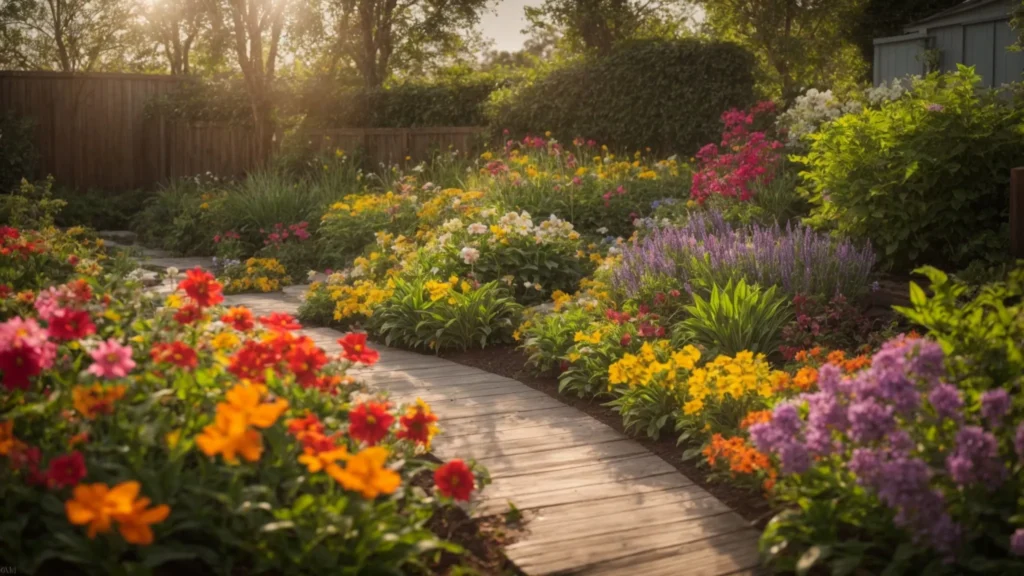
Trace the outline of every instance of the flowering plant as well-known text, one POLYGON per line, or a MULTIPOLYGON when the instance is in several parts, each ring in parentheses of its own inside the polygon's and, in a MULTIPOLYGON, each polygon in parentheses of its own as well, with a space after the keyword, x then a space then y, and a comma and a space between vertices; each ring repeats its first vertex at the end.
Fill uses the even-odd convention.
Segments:
POLYGON ((411 234, 416 224, 417 196, 409 193, 394 193, 390 191, 382 194, 371 193, 345 196, 342 201, 332 204, 322 218, 318 232, 318 243, 326 265, 336 268, 343 268, 368 245, 374 241, 376 233, 411 234))
POLYGON ((722 114, 722 121, 725 126, 720 145, 712 143, 705 146, 697 153, 698 167, 692 178, 691 198, 702 204, 709 196, 716 195, 747 201, 752 198, 752 187, 754 183, 768 183, 774 178, 776 168, 783 157, 776 151, 782 147, 782 143, 769 138, 764 131, 750 131, 758 117, 775 111, 775 104, 769 100, 758 104, 746 112, 734 109, 722 114))
POLYGON ((238 263, 227 267, 223 279, 226 284, 225 291, 229 294, 248 292, 273 292, 292 284, 292 279, 287 273, 286 269, 278 260, 270 258, 249 258, 243 263, 238 263))
POLYGON ((873 357, 869 368, 844 377, 837 365, 828 362, 818 370, 818 390, 776 406, 770 418, 749 428, 756 447, 778 459, 782 475, 776 488, 777 498, 788 507, 771 522, 763 537, 764 548, 772 550, 772 562, 780 568, 821 563, 847 565, 874 573, 903 563, 929 570, 958 572, 972 566, 1009 574, 1024 566, 1024 531, 1018 506, 1022 491, 1020 458, 1024 457, 1024 431, 1015 402, 1003 387, 979 394, 958 389, 947 381, 947 357, 935 341, 901 336, 889 341, 873 357), (804 553, 812 547, 829 547, 829 555, 809 557, 804 553), (828 517, 827 526, 814 519, 828 517))

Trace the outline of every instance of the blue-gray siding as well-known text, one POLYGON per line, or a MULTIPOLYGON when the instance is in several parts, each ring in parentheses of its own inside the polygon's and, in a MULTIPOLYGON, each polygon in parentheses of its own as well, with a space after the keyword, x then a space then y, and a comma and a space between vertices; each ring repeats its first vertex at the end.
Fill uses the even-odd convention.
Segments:
POLYGON ((875 45, 874 60, 874 81, 876 85, 895 78, 900 78, 910 75, 921 75, 924 70, 924 65, 919 56, 924 50, 924 39, 919 38, 906 41, 899 41, 875 45))

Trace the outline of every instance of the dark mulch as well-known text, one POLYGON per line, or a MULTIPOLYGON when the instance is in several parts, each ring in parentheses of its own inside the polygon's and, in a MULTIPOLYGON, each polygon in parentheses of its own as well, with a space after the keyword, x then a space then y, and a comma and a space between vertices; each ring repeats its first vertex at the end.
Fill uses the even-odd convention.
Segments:
MULTIPOLYGON (((443 357, 454 362, 517 380, 589 415, 607 425, 624 433, 621 416, 602 404, 603 400, 583 399, 559 394, 557 378, 551 377, 535 377, 526 370, 526 355, 511 346, 445 353, 443 357)), ((761 527, 771 518, 772 511, 763 494, 723 483, 707 481, 707 470, 696 465, 696 461, 683 461, 681 456, 687 445, 676 446, 676 438, 669 433, 656 441, 646 437, 634 437, 635 440, 673 466, 683 474, 735 510, 747 520, 761 527)))
MULTIPOLYGON (((503 548, 515 541, 521 529, 519 523, 500 516, 472 518, 461 508, 454 506, 448 506, 435 512, 428 525, 431 531, 441 538, 459 545, 464 549, 464 553, 460 555, 442 552, 436 561, 429 566, 431 575, 446 575, 452 573, 455 568, 468 568, 485 575, 514 575, 518 576, 524 574, 504 555, 503 548)), ((411 483, 427 490, 433 490, 433 479, 429 473, 422 473, 412 479, 411 483)))

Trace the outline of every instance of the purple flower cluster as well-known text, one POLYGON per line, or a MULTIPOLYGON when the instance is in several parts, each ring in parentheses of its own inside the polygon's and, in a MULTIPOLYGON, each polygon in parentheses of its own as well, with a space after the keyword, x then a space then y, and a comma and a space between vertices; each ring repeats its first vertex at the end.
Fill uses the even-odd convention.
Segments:
POLYGON ((717 212, 702 213, 694 212, 685 226, 655 229, 642 240, 635 242, 623 251, 622 260, 614 275, 613 284, 630 296, 639 295, 647 279, 654 277, 672 277, 684 282, 696 280, 705 284, 717 283, 723 286, 730 280, 745 279, 749 282, 764 285, 777 285, 790 294, 820 294, 828 297, 838 294, 853 296, 867 289, 869 275, 876 259, 870 247, 858 249, 848 240, 835 241, 826 234, 816 233, 807 226, 788 224, 784 229, 777 225, 766 227, 756 225, 735 229, 717 212))
MULTIPOLYGON (((823 365, 819 372, 819 390, 775 407, 771 421, 750 427, 750 437, 759 450, 778 456, 784 474, 799 474, 808 470, 814 458, 829 458, 832 465, 843 461, 858 483, 878 496, 879 500, 893 510, 895 522, 912 533, 917 541, 926 543, 943 553, 953 553, 960 539, 962 530, 950 514, 945 491, 976 485, 990 490, 998 488, 1007 479, 1007 468, 999 452, 998 438, 980 426, 965 424, 964 402, 957 388, 942 381, 946 367, 942 348, 933 341, 900 336, 886 343, 872 358, 871 368, 844 378, 834 365, 823 365), (807 417, 801 420, 799 404, 807 404, 807 417), (945 452, 936 453, 937 446, 945 446, 945 452)), ((981 416, 990 427, 998 426, 1009 412, 1010 400, 1005 391, 995 390, 983 394, 981 416)), ((1019 456, 1024 458, 1024 425, 1017 427, 1014 446, 1019 456)), ((1024 536, 1014 535, 1012 546, 1024 552, 1024 536)))

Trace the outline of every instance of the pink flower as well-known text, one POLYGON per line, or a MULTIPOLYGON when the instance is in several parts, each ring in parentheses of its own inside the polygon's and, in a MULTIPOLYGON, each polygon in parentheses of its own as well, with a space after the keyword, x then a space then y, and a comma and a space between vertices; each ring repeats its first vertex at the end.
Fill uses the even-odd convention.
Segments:
POLYGON ((113 379, 125 377, 136 364, 132 359, 132 350, 129 346, 121 345, 116 339, 110 339, 100 344, 90 355, 94 362, 87 371, 101 378, 113 379))
POLYGON ((4 351, 19 348, 30 348, 35 349, 42 348, 47 342, 47 333, 34 319, 26 319, 15 317, 0 325, 0 351, 4 351))

